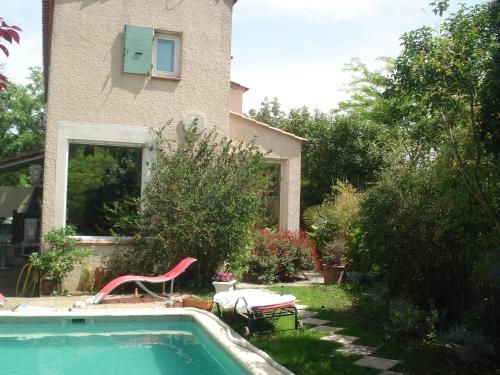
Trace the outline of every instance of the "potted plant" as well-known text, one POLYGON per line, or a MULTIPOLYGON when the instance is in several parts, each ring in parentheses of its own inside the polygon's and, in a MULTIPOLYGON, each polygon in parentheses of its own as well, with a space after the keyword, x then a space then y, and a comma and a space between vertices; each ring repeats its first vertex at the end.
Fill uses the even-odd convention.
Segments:
POLYGON ((195 297, 189 297, 191 298, 186 298, 182 300, 182 306, 185 307, 192 307, 197 308, 202 310, 211 311, 212 309, 213 301, 209 300, 205 300, 195 297))
POLYGON ((310 207, 304 211, 304 221, 310 229, 308 233, 309 237, 317 247, 319 262, 322 266, 325 280, 325 284, 340 283, 345 272, 346 264, 346 254, 352 241, 353 227, 359 215, 360 194, 353 186, 346 182, 337 182, 332 188, 332 194, 326 198, 322 204, 310 207))
POLYGON ((76 265, 84 262, 90 255, 91 250, 87 248, 78 248, 77 244, 80 240, 75 237, 75 229, 69 225, 68 227, 52 229, 45 234, 44 239, 46 246, 45 252, 39 253, 33 253, 30 257, 30 262, 34 271, 35 271, 38 279, 39 293, 43 295, 51 294, 55 292, 62 293, 62 283, 65 277, 74 269, 76 265))
POLYGON ((343 278, 345 271, 345 256, 347 249, 347 241, 344 239, 334 239, 333 241, 326 244, 319 255, 324 277, 324 283, 328 285, 335 284, 340 284, 343 278))
POLYGON ((235 287, 236 281, 233 275, 229 273, 223 272, 219 272, 213 276, 213 280, 212 285, 215 287, 216 293, 235 290, 234 289, 234 285, 235 287))

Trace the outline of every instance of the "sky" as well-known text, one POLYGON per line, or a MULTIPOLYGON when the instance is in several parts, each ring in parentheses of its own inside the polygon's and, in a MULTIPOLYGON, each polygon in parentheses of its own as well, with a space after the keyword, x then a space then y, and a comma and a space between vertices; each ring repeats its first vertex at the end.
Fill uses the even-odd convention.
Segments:
MULTIPOLYGON (((436 28, 441 19, 433 15, 428 5, 432 0, 239 0, 233 10, 232 63, 231 79, 251 89, 244 96, 244 113, 251 108, 258 108, 264 97, 277 97, 283 109, 297 108, 305 105, 312 109, 327 111, 336 106, 338 102, 347 98, 346 85, 350 80, 350 73, 344 70, 345 64, 356 57, 373 69, 381 66, 376 57, 387 56, 396 57, 400 51, 400 35, 424 25, 436 28)), ((25 83, 30 66, 42 65, 41 0, 0 0, 1 16, 10 24, 15 24, 22 28, 21 43, 10 48, 11 54, 8 59, 0 57, 4 72, 12 82, 25 83)), ((459 2, 469 5, 485 2, 480 0, 463 0, 459 2)), ((451 11, 457 8, 459 1, 451 0, 451 11)))

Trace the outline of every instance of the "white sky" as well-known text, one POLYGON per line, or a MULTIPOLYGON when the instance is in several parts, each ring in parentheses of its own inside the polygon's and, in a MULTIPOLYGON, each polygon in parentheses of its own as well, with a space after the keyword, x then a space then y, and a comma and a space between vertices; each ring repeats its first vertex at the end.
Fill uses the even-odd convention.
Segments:
MULTIPOLYGON (((233 24, 232 79, 250 88, 244 99, 244 111, 259 107, 264 97, 277 97, 285 110, 306 105, 312 109, 329 110, 347 95, 342 91, 351 76, 343 70, 344 64, 357 56, 371 67, 379 66, 374 60, 380 56, 397 56, 400 49, 399 38, 402 33, 424 25, 435 26, 441 20, 433 15, 428 5, 431 0, 239 0, 234 9, 233 24)), ((23 29, 20 45, 13 45, 9 59, 0 57, 0 61, 7 76, 14 82, 25 82, 29 66, 42 65, 41 0, 0 0, 1 15, 8 23, 18 25, 23 29)), ((476 4, 485 1, 475 0, 460 1, 467 4, 476 4)), ((458 1, 452 1, 452 9, 456 9, 458 1)))

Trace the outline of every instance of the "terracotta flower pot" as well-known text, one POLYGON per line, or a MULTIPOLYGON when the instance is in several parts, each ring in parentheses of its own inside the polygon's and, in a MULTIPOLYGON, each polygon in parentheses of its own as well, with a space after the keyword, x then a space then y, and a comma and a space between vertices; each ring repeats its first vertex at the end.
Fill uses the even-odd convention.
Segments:
POLYGON ((41 281, 41 283, 40 294, 43 296, 48 296, 52 294, 53 292, 57 290, 57 283, 52 280, 47 280, 45 279, 41 281))
POLYGON ((343 266, 329 266, 323 265, 323 270, 324 284, 329 285, 336 284, 340 284, 343 278, 345 271, 345 267, 343 266))
POLYGON ((182 300, 183 307, 192 307, 197 308, 202 310, 211 311, 213 302, 214 301, 200 300, 189 298, 182 300))

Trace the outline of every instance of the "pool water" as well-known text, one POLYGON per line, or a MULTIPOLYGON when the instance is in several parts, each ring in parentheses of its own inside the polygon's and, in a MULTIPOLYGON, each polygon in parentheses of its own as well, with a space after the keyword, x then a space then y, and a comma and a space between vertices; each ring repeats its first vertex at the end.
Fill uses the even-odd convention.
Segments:
POLYGON ((35 324, 0 324, 0 373, 13 375, 22 374, 54 375, 59 374, 81 375, 98 374, 140 375, 173 374, 246 374, 247 372, 216 343, 202 328, 192 321, 128 322, 90 322, 72 319, 64 321, 60 320, 58 324, 51 323, 35 324))

